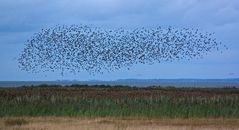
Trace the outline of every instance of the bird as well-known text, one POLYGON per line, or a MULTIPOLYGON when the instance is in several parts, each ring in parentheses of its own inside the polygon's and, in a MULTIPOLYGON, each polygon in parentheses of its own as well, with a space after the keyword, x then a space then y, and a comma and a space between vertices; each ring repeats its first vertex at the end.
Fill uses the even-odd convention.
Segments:
MULTIPOLYGON (((105 72, 110 72, 124 68, 131 69, 129 68, 138 63, 143 64, 147 64, 160 63, 164 61, 184 60, 185 59, 199 58, 215 49, 219 50, 222 43, 217 41, 213 33, 204 32, 193 28, 174 28, 170 26, 165 28, 159 26, 155 28, 145 28, 147 27, 130 29, 119 28, 113 29, 106 29, 89 25, 59 25, 59 24, 52 27, 43 29, 36 33, 35 33, 27 40, 24 48, 18 59, 19 66, 22 70, 32 72, 43 72, 47 71, 58 72, 63 76, 66 71, 73 73, 81 72, 83 70, 93 75, 97 73, 102 74, 105 72)), ((228 48, 224 45, 227 50, 228 48)))

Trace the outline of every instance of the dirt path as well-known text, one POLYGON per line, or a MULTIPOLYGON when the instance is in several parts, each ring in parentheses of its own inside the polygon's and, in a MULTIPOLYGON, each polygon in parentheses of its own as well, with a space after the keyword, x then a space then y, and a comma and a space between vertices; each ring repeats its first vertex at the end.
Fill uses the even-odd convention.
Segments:
POLYGON ((0 130, 226 130, 239 130, 239 119, 161 119, 133 118, 111 118, 107 117, 105 118, 101 118, 77 117, 19 117, 5 117, 0 119, 0 130))

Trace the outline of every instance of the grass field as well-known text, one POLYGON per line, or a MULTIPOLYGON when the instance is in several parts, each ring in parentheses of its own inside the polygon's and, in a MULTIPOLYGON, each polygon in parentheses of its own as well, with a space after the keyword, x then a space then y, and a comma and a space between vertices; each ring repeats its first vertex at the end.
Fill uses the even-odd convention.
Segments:
POLYGON ((34 86, 13 88, 0 88, 0 117, 19 116, 85 116, 90 117, 94 116, 101 117, 139 117, 162 118, 239 118, 239 88, 178 88, 170 87, 166 88, 158 87, 153 87, 141 88, 122 86, 92 86, 82 85, 60 86, 54 85, 50 86, 46 85, 42 85, 38 86, 34 86))

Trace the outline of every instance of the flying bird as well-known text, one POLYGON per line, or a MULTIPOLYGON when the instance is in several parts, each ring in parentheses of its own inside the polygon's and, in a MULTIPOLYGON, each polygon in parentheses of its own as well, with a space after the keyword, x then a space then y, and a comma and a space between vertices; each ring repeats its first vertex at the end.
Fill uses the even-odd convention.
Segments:
POLYGON ((137 28, 130 30, 121 28, 117 29, 106 29, 84 25, 56 25, 54 27, 43 29, 28 39, 25 47, 18 59, 19 66, 22 70, 34 72, 56 71, 60 71, 62 75, 67 71, 75 73, 85 70, 91 74, 100 73, 107 71, 111 72, 125 67, 129 68, 135 64, 148 64, 159 63, 165 61, 169 61, 198 58, 208 53, 214 49, 218 50, 222 43, 217 41, 212 35, 215 33, 201 32, 197 29, 191 29, 187 28, 177 29, 172 27, 164 28, 160 27, 154 28, 137 28))

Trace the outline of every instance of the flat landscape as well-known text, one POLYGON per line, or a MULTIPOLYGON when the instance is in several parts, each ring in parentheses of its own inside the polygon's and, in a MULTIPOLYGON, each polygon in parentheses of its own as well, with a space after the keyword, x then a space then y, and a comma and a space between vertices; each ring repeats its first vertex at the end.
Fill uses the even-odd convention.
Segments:
POLYGON ((212 130, 226 129, 231 130, 239 129, 239 89, 235 87, 217 88, 182 88, 168 87, 152 86, 141 88, 137 87, 119 86, 94 85, 90 86, 86 85, 71 85, 67 86, 53 85, 41 85, 37 86, 25 86, 13 88, 0 88, 0 130, 30 130, 34 129, 38 130, 71 129, 69 130, 81 129, 83 130, 88 129, 92 130, 99 129, 105 130, 124 129, 130 130, 139 129, 145 130, 158 129, 182 130, 186 129, 195 130, 199 129, 212 130))
POLYGON ((239 36, 239 0, 72 0, 35 0, 0 0, 0 125, 0 130, 239 130, 239 36))

